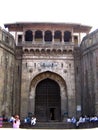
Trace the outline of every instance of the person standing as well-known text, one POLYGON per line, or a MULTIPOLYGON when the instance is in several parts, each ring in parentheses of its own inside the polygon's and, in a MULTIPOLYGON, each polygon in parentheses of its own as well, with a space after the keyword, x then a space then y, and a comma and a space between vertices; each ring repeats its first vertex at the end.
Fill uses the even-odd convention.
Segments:
POLYGON ((0 129, 3 125, 3 118, 4 117, 0 116, 0 129))
POLYGON ((20 126, 20 122, 19 115, 17 115, 16 114, 15 119, 13 122, 13 128, 19 128, 20 126))

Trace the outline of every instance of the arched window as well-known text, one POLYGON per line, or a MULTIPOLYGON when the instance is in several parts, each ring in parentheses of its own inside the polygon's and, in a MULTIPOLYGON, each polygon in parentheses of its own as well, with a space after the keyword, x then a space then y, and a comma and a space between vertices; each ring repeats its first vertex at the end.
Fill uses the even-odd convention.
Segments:
POLYGON ((42 35, 42 31, 38 30, 35 32, 35 40, 40 41, 42 41, 43 37, 42 35))
POLYGON ((55 31, 54 36, 55 41, 57 41, 61 42, 62 38, 61 31, 55 31))
POLYGON ((29 53, 29 50, 28 49, 24 49, 24 53, 29 53))
POLYGON ((27 30, 25 33, 25 41, 32 41, 33 39, 33 35, 31 30, 27 30))
POLYGON ((30 49, 30 53, 34 53, 34 50, 32 49, 30 49))
POLYGON ((62 52, 61 49, 58 49, 57 52, 59 54, 63 53, 62 52))
POLYGON ((66 54, 67 52, 67 50, 63 50, 63 54, 66 54))
POLYGON ((47 42, 50 41, 48 42, 52 41, 52 32, 48 30, 46 31, 45 32, 44 40, 47 42))
POLYGON ((70 42, 71 40, 71 32, 69 31, 65 31, 64 34, 64 42, 70 42))

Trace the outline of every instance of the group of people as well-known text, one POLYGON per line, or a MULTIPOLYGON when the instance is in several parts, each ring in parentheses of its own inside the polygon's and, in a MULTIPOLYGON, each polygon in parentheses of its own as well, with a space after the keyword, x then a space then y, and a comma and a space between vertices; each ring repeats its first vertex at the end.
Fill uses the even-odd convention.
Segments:
MULTIPOLYGON (((14 115, 16 116, 12 116, 9 120, 10 123, 11 121, 13 128, 19 128, 20 126, 20 122, 19 115, 14 115)), ((3 121, 8 121, 8 118, 7 120, 3 120, 6 119, 2 116, 0 116, 0 129, 3 125, 3 121)))
MULTIPOLYGON (((13 128, 19 128, 20 126, 20 122, 19 115, 15 115, 14 117, 14 115, 9 119, 9 123, 10 121, 13 125, 13 128)), ((30 123, 31 125, 35 125, 36 123, 36 117, 34 116, 32 116, 31 120, 29 117, 24 119, 24 123, 30 123)))
POLYGON ((27 124, 35 125, 36 123, 36 118, 37 117, 33 116, 30 118, 31 117, 27 117, 24 119, 24 123, 29 123, 27 124))
POLYGON ((20 122, 19 115, 15 115, 14 117, 14 115, 10 118, 9 122, 11 122, 13 126, 13 128, 19 128, 20 126, 20 122))
POLYGON ((96 116, 91 117, 83 116, 85 117, 81 116, 80 117, 78 120, 74 117, 70 118, 67 118, 67 122, 70 123, 76 124, 76 126, 79 126, 79 124, 89 122, 98 122, 98 117, 96 116))

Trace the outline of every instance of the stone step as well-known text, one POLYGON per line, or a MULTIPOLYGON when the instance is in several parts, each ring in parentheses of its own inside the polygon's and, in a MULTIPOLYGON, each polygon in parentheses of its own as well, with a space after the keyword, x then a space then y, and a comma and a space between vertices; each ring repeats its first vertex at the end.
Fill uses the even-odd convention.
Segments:
POLYGON ((22 128, 26 128, 33 129, 31 128, 36 129, 72 129, 76 128, 74 124, 70 124, 61 122, 37 122, 36 125, 33 126, 29 124, 21 124, 20 128, 21 127, 22 128))
MULTIPOLYGON (((21 123, 21 124, 20 128, 24 129, 77 129, 77 128, 80 129, 85 129, 88 128, 86 129, 90 128, 88 129, 93 128, 98 128, 98 122, 90 122, 82 123, 79 125, 80 126, 76 128, 76 127, 76 125, 71 123, 61 122, 37 122, 35 126, 30 125, 32 124, 27 124, 21 123)), ((3 128, 12 128, 12 124, 8 122, 3 122, 3 128)), ((1 130, 1 127, 0 129, 1 130)))

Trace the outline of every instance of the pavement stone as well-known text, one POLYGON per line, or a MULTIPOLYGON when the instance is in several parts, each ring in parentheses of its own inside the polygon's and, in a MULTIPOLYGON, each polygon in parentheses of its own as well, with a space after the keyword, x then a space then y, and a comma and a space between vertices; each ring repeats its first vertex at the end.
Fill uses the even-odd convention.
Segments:
MULTIPOLYGON (((15 128, 0 128, 0 130, 12 130, 15 129, 15 128)), ((79 130, 98 130, 98 128, 80 129, 79 130)), ((56 130, 56 129, 34 129, 34 130, 56 130)), ((70 130, 70 129, 57 129, 57 130, 70 130)), ((24 129, 24 128, 18 128, 18 130, 20 129, 23 129, 23 130, 28 130, 28 129, 24 129)), ((71 129, 71 130, 77 130, 77 129, 71 129)), ((29 129, 29 130, 32 130, 32 129, 29 129)), ((16 128, 17 129, 17 128, 16 128)))

